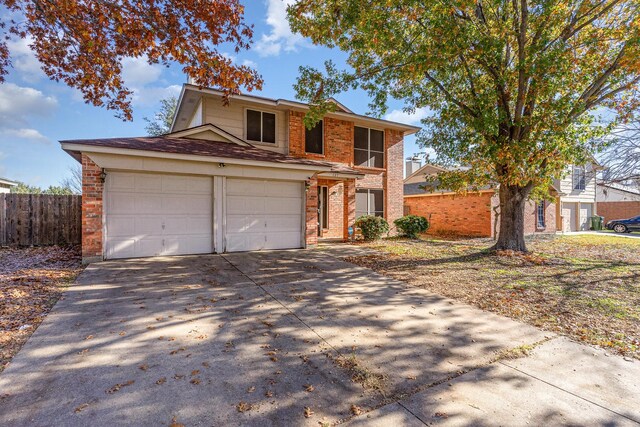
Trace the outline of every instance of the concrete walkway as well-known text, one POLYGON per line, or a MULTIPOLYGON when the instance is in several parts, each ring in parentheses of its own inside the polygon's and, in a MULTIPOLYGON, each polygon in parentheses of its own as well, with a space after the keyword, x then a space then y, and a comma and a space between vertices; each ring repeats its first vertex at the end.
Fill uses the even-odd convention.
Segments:
POLYGON ((339 422, 366 425, 551 425, 636 425, 640 417, 640 364, 545 333, 538 329, 423 291, 337 259, 335 249, 325 248, 313 251, 283 251, 104 262, 91 265, 72 286, 0 378, 0 425, 25 426, 67 426, 169 425, 173 422, 187 425, 317 425, 339 422), (524 346, 536 346, 529 357, 508 360, 509 350, 524 346))

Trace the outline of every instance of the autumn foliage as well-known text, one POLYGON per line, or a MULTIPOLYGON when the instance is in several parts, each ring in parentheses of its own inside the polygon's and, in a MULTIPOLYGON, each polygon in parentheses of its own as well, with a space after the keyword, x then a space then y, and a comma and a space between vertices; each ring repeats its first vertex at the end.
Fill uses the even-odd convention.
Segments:
POLYGON ((112 110, 122 119, 132 120, 131 91, 122 79, 122 59, 126 57, 144 57, 149 63, 168 65, 173 62, 181 64, 182 70, 202 86, 221 88, 226 95, 238 93, 242 87, 248 91, 261 88, 262 82, 256 71, 246 66, 236 64, 218 48, 222 45, 236 52, 248 48, 252 35, 252 28, 243 22, 244 7, 236 0, 212 0, 203 2, 194 0, 121 1, 79 0, 58 1, 50 0, 0 0, 10 13, 0 20, 0 31, 4 36, 0 41, 0 83, 11 67, 11 53, 6 42, 12 38, 28 38, 45 74, 55 81, 61 81, 81 91, 86 102, 112 110))
POLYGON ((389 97, 404 101, 407 113, 423 107, 428 113, 418 142, 437 153, 437 161, 448 166, 467 166, 439 176, 440 183, 446 188, 464 190, 492 183, 500 184, 501 221, 497 249, 525 250, 523 231, 524 204, 530 196, 541 196, 550 188, 554 178, 560 178, 570 164, 588 161, 596 140, 607 130, 630 117, 640 104, 640 16, 638 0, 458 0, 443 2, 409 0, 368 3, 366 8, 360 0, 300 0, 288 9, 291 27, 317 44, 340 48, 348 54, 348 69, 340 70, 329 61, 323 71, 303 66, 296 88, 300 97, 314 104, 311 117, 317 119, 331 107, 329 99, 340 92, 360 87, 369 93, 373 113, 384 114, 389 97))

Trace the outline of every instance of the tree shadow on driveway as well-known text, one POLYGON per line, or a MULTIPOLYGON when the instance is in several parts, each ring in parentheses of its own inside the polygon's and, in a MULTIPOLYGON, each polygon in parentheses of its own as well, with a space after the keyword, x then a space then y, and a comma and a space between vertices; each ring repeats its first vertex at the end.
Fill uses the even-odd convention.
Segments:
POLYGON ((91 265, 72 286, 0 378, 0 425, 169 425, 173 421, 187 425, 315 425, 347 419, 359 411, 367 411, 408 396, 491 362, 501 351, 542 340, 546 335, 533 327, 500 317, 404 284, 340 260, 323 251, 275 251, 269 252, 110 261, 91 265), (382 380, 369 389, 362 386, 362 374, 382 380), (345 369, 344 359, 354 362, 345 369))

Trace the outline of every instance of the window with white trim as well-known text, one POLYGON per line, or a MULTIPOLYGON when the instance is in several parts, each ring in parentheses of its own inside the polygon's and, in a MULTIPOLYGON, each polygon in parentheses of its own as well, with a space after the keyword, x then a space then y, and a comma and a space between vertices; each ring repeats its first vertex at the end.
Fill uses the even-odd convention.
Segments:
POLYGON ((544 200, 537 202, 537 228, 542 229, 546 228, 545 227, 545 215, 546 209, 545 202, 544 200))
POLYGON ((381 168, 384 168, 384 131, 354 126, 354 164, 357 166, 381 168))
POLYGON ((246 139, 251 141, 275 144, 276 140, 276 115, 273 113, 247 109, 246 112, 246 139))
POLYGON ((584 167, 574 166, 573 169, 573 190, 586 190, 586 172, 584 167))
POLYGON ((383 190, 379 189, 356 189, 356 218, 365 215, 384 216, 384 205, 383 190))

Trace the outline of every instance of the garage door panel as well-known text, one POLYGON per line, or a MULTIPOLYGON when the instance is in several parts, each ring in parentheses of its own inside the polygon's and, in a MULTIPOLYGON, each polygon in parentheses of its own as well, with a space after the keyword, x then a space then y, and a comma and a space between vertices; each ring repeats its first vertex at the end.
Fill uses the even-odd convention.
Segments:
POLYGON ((117 237, 130 236, 134 234, 135 230, 135 225, 136 217, 132 215, 133 216, 119 216, 116 218, 112 218, 109 224, 109 235, 112 237, 117 237))
POLYGON ((250 212, 253 213, 265 213, 265 202, 264 198, 258 198, 255 196, 227 196, 227 205, 226 209, 228 214, 242 214, 250 212))
POLYGON ((265 198, 265 208, 264 212, 268 214, 291 214, 292 212, 297 213, 298 217, 301 210, 301 201, 300 197, 296 198, 281 198, 272 197, 268 198, 265 198))
POLYGON ((266 241, 263 248, 266 249, 272 249, 295 248, 300 247, 300 232, 298 231, 296 232, 289 232, 267 233, 266 236, 266 241))
POLYGON ((154 174, 139 174, 135 176, 135 185, 133 189, 137 193, 143 192, 148 193, 162 193, 162 177, 154 174))
POLYGON ((265 186, 265 190, 263 195, 268 196, 283 197, 300 198, 302 188, 300 183, 295 183, 280 181, 270 181, 268 185, 265 186))
POLYGON ((301 232, 301 215, 270 215, 265 217, 266 223, 267 224, 266 228, 270 231, 288 231, 297 232, 299 236, 301 232))
POLYGON ((227 229, 232 231, 230 233, 259 232, 263 232, 265 227, 263 217, 258 215, 228 215, 227 220, 227 229))
POLYGON ((258 196, 260 197, 265 195, 265 182, 260 180, 240 179, 227 179, 227 195, 254 196, 258 196))
POLYGON ((250 251, 264 249, 265 243, 264 235, 262 234, 237 233, 227 234, 226 250, 229 252, 250 251))
POLYGON ((138 239, 136 246, 136 256, 157 256, 162 254, 163 250, 163 238, 156 236, 143 236, 138 239))
POLYGON ((107 189, 110 190, 122 190, 129 191, 134 188, 135 180, 134 175, 130 174, 124 174, 120 173, 118 174, 109 174, 107 189))
POLYGON ((164 219, 164 235, 169 235, 182 234, 187 235, 210 234, 212 230, 211 221, 209 216, 166 216, 164 219))
POLYGON ((107 189, 106 252, 107 258, 120 258, 199 253, 212 253, 212 179, 208 177, 195 177, 152 174, 119 173, 113 172, 108 175, 107 189))
POLYGON ((226 241, 225 248, 227 252, 273 249, 298 248, 302 246, 302 214, 303 187, 301 182, 258 180, 227 178, 226 213, 226 241))
POLYGON ((136 199, 135 194, 123 193, 113 193, 109 192, 107 198, 107 207, 109 211, 109 214, 134 214, 136 211, 136 199))
POLYGON ((154 194, 150 194, 134 193, 131 195, 135 198, 134 209, 135 214, 156 214, 162 211, 162 199, 160 195, 154 194))

